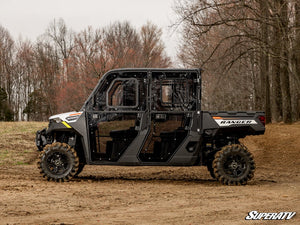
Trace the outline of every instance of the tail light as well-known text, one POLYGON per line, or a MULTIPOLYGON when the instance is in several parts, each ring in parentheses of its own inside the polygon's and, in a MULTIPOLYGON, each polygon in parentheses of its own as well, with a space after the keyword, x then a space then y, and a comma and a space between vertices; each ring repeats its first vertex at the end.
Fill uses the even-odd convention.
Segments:
POLYGON ((258 118, 263 125, 265 126, 266 120, 265 121, 265 116, 259 116, 258 118))

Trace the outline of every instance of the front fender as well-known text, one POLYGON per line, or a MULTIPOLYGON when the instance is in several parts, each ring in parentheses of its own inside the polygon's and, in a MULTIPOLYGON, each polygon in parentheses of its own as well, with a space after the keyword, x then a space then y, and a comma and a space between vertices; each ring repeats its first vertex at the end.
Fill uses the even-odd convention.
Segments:
POLYGON ((73 130, 71 126, 67 123, 64 121, 58 123, 56 122, 50 122, 47 131, 46 129, 46 134, 49 135, 50 135, 54 132, 58 131, 62 131, 69 132, 73 130))

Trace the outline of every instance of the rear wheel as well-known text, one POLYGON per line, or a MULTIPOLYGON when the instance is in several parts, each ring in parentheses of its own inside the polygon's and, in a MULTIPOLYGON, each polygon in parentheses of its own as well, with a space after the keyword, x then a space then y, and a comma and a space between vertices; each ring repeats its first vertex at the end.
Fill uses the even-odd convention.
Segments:
POLYGON ((228 185, 235 185, 246 184, 249 180, 253 178, 255 169, 255 163, 252 155, 244 146, 237 144, 229 145, 223 147, 220 151, 215 154, 215 158, 212 165, 214 170, 214 173, 217 179, 222 183, 228 185))
POLYGON ((55 143, 46 146, 42 152, 41 151, 40 157, 38 162, 38 166, 43 177, 48 180, 57 181, 57 182, 62 181, 67 181, 73 178, 78 171, 79 163, 79 159, 75 150, 70 146, 64 143, 55 142, 55 143))

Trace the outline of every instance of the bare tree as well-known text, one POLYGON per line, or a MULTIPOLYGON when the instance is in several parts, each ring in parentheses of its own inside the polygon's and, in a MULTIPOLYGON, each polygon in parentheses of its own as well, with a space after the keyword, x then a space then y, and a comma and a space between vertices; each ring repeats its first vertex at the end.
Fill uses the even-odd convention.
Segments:
MULTIPOLYGON (((110 69, 121 67, 143 67, 147 66, 160 67, 165 67, 170 64, 170 60, 165 54, 161 37, 162 31, 157 27, 149 23, 141 28, 141 32, 133 27, 127 22, 117 22, 107 27, 94 30, 90 27, 77 34, 67 27, 62 18, 52 22, 48 27, 44 35, 40 36, 36 42, 32 43, 21 39, 15 44, 8 31, 0 26, 0 90, 1 108, 14 109, 16 120, 47 120, 49 116, 59 111, 78 110, 94 87, 101 76, 110 69)), ((13 113, 1 110, 0 117, 6 119, 13 113)))
POLYGON ((180 26, 183 34, 179 57, 183 64, 203 67, 209 74, 209 82, 204 82, 211 91, 207 91, 216 96, 222 95, 217 100, 207 97, 214 102, 213 107, 226 106, 225 100, 231 99, 231 109, 241 106, 241 102, 248 102, 246 98, 251 99, 250 108, 263 109, 267 112, 268 123, 272 118, 275 122, 282 120, 288 124, 292 119, 291 108, 290 80, 294 75, 290 73, 289 67, 290 59, 289 55, 291 43, 290 34, 293 29, 299 29, 298 25, 293 24, 293 14, 288 10, 294 1, 290 0, 263 1, 259 0, 252 1, 242 0, 231 1, 227 0, 221 0, 187 1, 183 0, 176 3, 175 11, 179 17, 175 27, 180 26), (220 86, 221 82, 225 83, 230 82, 228 86, 234 93, 222 99, 225 90, 220 86), (232 84, 236 84, 236 90, 232 84), (235 73, 235 77, 230 76, 235 73))
POLYGON ((130 24, 129 22, 117 22, 105 28, 104 29, 104 46, 106 47, 106 51, 109 57, 110 61, 110 68, 131 67, 135 67, 138 63, 140 57, 139 52, 140 54, 141 45, 138 33, 130 24))
POLYGON ((9 105, 11 105, 12 101, 13 85, 13 64, 14 46, 14 42, 11 36, 7 30, 1 26, 0 27, 0 87, 4 88, 7 94, 7 100, 9 105))
POLYGON ((102 74, 106 72, 106 65, 108 60, 106 55, 103 37, 104 35, 102 30, 98 29, 94 31, 92 27, 88 27, 88 28, 77 34, 75 38, 75 47, 72 54, 72 60, 76 59, 78 64, 80 65, 81 71, 83 75, 89 74, 93 74, 94 76, 99 78, 102 74))
POLYGON ((294 120, 299 120, 300 118, 300 5, 299 1, 295 1, 294 3, 294 7, 292 11, 294 12, 294 27, 295 27, 294 31, 292 49, 293 49, 291 59, 292 63, 292 68, 294 76, 293 76, 291 80, 293 81, 291 83, 292 87, 291 91, 292 93, 292 108, 293 112, 294 120))
POLYGON ((14 62, 14 75, 15 79, 14 88, 14 109, 16 116, 16 120, 25 120, 25 116, 23 112, 29 100, 30 95, 33 90, 35 80, 32 79, 35 72, 34 50, 32 44, 29 40, 25 41, 20 40, 17 44, 16 51, 16 56, 14 62))
POLYGON ((69 57, 74 47, 74 33, 73 31, 68 29, 63 19, 61 17, 58 21, 54 20, 49 26, 47 29, 46 34, 54 44, 55 48, 58 51, 60 59, 62 60, 63 70, 63 79, 67 79, 68 75, 68 63, 69 57))
POLYGON ((162 30, 157 27, 156 25, 152 24, 148 21, 147 24, 143 26, 142 27, 140 32, 142 49, 142 67, 169 67, 171 63, 170 58, 165 55, 164 50, 165 48, 161 39, 162 35, 162 30))

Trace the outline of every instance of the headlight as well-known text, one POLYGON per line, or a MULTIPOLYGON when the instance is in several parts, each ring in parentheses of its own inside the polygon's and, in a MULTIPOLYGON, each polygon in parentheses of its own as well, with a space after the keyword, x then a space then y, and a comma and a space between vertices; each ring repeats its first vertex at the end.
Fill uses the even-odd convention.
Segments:
POLYGON ((74 115, 76 116, 72 116, 66 117, 66 119, 67 121, 72 122, 76 121, 80 116, 81 115, 74 115))

